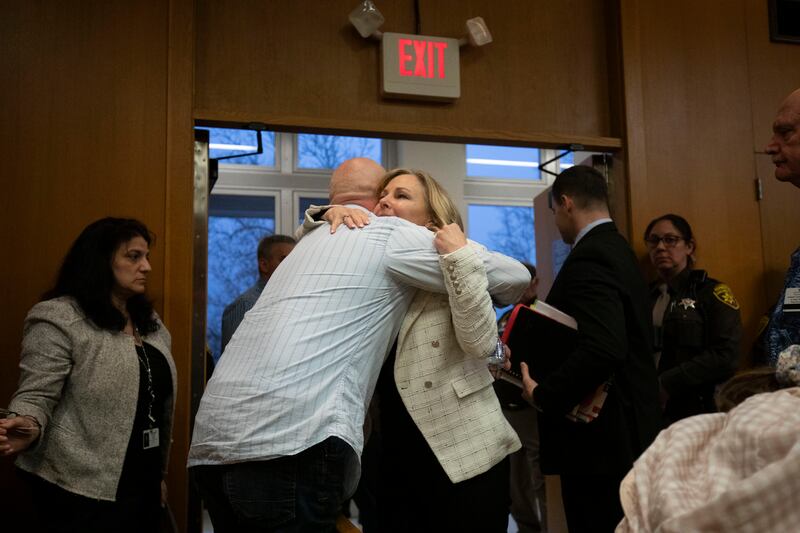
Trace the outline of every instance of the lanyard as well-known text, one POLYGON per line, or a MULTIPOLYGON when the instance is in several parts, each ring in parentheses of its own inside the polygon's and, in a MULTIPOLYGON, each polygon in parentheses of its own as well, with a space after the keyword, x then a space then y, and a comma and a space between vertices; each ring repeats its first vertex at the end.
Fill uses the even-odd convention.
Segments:
POLYGON ((138 329, 134 327, 136 337, 141 343, 142 353, 144 354, 144 358, 137 349, 136 352, 140 363, 146 371, 147 379, 147 390, 149 397, 147 408, 147 415, 151 427, 155 426, 156 421, 152 414, 152 409, 155 402, 155 392, 153 384, 152 373, 151 368, 146 349, 145 344, 140 335, 138 329))

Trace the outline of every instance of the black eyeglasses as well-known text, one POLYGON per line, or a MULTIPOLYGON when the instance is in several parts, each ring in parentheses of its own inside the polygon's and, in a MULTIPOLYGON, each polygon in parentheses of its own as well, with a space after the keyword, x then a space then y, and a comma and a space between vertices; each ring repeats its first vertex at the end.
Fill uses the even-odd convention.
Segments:
POLYGON ((660 242, 664 242, 665 247, 672 248, 676 246, 683 238, 679 236, 667 234, 662 237, 652 235, 644 240, 648 248, 653 249, 657 248, 660 242))

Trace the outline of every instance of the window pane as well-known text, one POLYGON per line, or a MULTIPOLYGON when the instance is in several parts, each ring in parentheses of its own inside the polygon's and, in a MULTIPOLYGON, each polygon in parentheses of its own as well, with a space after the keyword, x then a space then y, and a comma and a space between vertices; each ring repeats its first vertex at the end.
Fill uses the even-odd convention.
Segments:
POLYGON ((263 153, 256 155, 226 159, 220 163, 227 164, 254 165, 276 167, 275 156, 275 133, 271 132, 237 129, 215 128, 197 128, 209 130, 210 139, 209 154, 212 159, 232 155, 238 155, 257 151, 257 135, 260 133, 262 139, 263 153))
POLYGON ((574 152, 570 152, 559 160, 560 170, 564 170, 573 166, 574 164, 574 152))
POLYGON ((305 211, 312 205, 328 205, 329 201, 327 197, 300 197, 299 202, 298 216, 299 220, 298 223, 302 224, 304 220, 305 211))
POLYGON ((211 194, 209 198, 209 212, 210 216, 225 217, 264 218, 275 219, 275 210, 276 198, 273 196, 259 196, 255 195, 251 196, 218 194, 211 194))
MULTIPOLYGON (((208 293, 207 338, 215 360, 220 356, 221 328, 221 319, 224 308, 243 292, 255 283, 258 277, 257 252, 258 243, 262 238, 275 233, 275 216, 269 218, 216 216, 209 216, 208 267, 208 293)), ((270 201, 274 203, 274 199, 261 197, 261 201, 270 201)))
POLYGON ((467 163, 467 177, 476 177, 511 179, 540 180, 538 165, 540 158, 539 149, 512 147, 477 145, 466 145, 467 163))
MULTIPOLYGON (((534 226, 534 215, 532 207, 469 204, 468 209, 469 231, 469 238, 482 244, 491 250, 499 252, 519 260, 536 265, 534 226)), ((508 306, 501 308, 496 308, 496 314, 498 319, 513 306, 508 306)))
POLYGON ((487 205, 472 204, 468 206, 469 237, 490 249, 535 265, 534 213, 532 207, 487 205))
POLYGON ((297 167, 304 169, 333 169, 347 159, 355 157, 368 157, 382 164, 382 143, 381 139, 327 135, 297 134, 297 167))

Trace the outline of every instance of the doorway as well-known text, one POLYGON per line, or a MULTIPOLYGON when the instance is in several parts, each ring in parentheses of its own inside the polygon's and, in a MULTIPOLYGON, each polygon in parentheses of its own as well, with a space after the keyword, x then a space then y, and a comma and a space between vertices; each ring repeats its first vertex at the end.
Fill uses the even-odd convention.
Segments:
MULTIPOLYGON (((460 207, 469 237, 496 251, 536 264, 535 214, 532 199, 550 186, 554 173, 591 157, 591 152, 569 152, 548 166, 549 174, 538 166, 563 154, 563 150, 538 148, 477 145, 263 131, 239 127, 219 128, 201 125, 197 127, 196 172, 207 177, 197 179, 195 185, 198 227, 205 228, 205 235, 197 235, 197 269, 195 275, 195 293, 204 292, 201 301, 206 312, 194 323, 192 420, 211 365, 207 359, 218 360, 222 355, 220 318, 224 307, 254 283, 257 274, 255 249, 263 235, 279 234, 292 235, 308 205, 327 203, 327 189, 332 170, 346 158, 364 156, 377 160, 386 168, 405 167, 426 169, 440 181, 460 207), (259 144, 261 153, 253 153, 259 144)), ((202 516, 197 494, 189 494, 192 517, 202 516)))

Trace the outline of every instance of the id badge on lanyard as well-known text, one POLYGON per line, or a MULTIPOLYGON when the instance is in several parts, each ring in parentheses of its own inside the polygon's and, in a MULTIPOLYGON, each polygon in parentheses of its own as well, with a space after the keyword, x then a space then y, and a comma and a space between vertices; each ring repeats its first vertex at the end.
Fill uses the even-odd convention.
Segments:
POLYGON ((151 429, 147 429, 143 431, 143 449, 145 450, 157 447, 159 446, 159 428, 153 428, 151 429))
MULTIPOLYGON (((141 365, 146 372, 148 401, 147 408, 147 417, 151 426, 157 422, 152 413, 154 402, 155 404, 155 390, 153 382, 153 376, 148 357, 147 350, 144 343, 141 339, 138 328, 134 327, 135 335, 141 344, 142 354, 137 349, 137 356, 141 365)), ((142 437, 143 449, 148 450, 159 446, 159 428, 152 428, 143 430, 142 437)))

